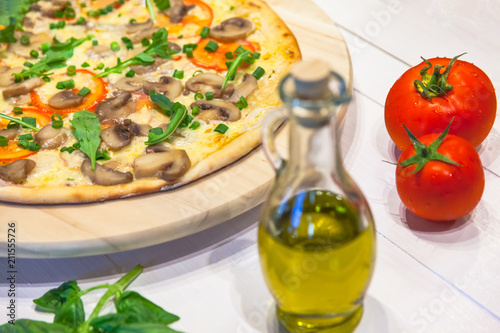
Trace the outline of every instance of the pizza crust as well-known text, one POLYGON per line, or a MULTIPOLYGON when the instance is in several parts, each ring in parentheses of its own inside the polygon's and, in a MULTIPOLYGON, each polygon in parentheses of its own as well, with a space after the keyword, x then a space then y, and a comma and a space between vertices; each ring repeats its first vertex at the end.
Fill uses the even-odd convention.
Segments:
MULTIPOLYGON (((158 179, 147 179, 135 180, 131 183, 112 186, 87 185, 81 186, 55 186, 32 187, 20 185, 12 185, 0 180, 0 201, 35 204, 79 203, 92 202, 129 197, 154 192, 171 190, 199 179, 235 162, 260 144, 260 126, 258 122, 250 129, 236 137, 197 163, 181 178, 174 182, 168 182, 158 179)), ((272 38, 279 46, 274 51, 272 56, 279 57, 280 65, 285 70, 275 73, 274 84, 271 92, 258 89, 252 93, 266 96, 258 99, 258 104, 279 107, 279 98, 277 92, 277 85, 293 63, 301 58, 301 52, 294 36, 286 25, 267 4, 259 0, 246 0, 244 1, 237 1, 237 5, 252 8, 250 14, 259 16, 258 21, 260 32, 267 35, 272 26, 272 38)), ((223 1, 224 5, 236 2, 223 1)), ((260 118, 261 122, 265 113, 260 118)), ((218 23, 214 20, 213 25, 218 23)))

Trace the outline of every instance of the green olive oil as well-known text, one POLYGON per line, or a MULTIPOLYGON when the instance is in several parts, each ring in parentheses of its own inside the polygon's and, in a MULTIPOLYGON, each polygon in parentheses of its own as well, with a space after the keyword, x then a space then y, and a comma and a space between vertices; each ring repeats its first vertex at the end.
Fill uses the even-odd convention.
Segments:
POLYGON ((299 194, 262 217, 267 217, 272 221, 261 221, 259 230, 258 241, 262 269, 267 284, 277 303, 278 317, 283 325, 291 332, 314 332, 318 329, 334 328, 326 332, 352 332, 361 318, 362 312, 362 302, 373 271, 375 254, 375 239, 372 221, 364 221, 364 215, 343 198, 329 191, 310 190, 299 194))

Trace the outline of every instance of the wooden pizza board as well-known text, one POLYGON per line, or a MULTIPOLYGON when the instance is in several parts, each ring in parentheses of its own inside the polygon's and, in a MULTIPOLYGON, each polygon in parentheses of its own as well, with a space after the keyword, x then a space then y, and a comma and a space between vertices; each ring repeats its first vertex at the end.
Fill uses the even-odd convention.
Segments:
MULTIPOLYGON (((70 205, 28 205, 0 203, 0 256, 7 256, 7 234, 10 223, 15 222, 16 257, 41 258, 75 257, 123 251, 157 244, 201 231, 243 213, 261 203, 265 198, 267 190, 274 177, 274 172, 259 147, 237 162, 213 174, 191 184, 172 191, 98 203, 70 205)), ((310 0, 269 0, 268 2, 294 33, 299 43, 304 59, 319 58, 326 60, 352 87, 352 68, 347 48, 342 36, 336 26, 321 9, 310 0)), ((286 149, 287 134, 286 127, 277 137, 277 148, 286 149)))

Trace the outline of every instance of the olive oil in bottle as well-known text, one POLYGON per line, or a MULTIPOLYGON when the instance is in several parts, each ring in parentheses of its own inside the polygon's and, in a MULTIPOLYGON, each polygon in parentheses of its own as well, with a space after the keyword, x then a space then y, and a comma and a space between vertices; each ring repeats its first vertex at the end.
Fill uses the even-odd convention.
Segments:
POLYGON ((262 211, 258 237, 259 254, 264 278, 276 302, 278 319, 289 332, 313 332, 327 328, 327 332, 337 333, 352 332, 361 318, 363 300, 373 272, 375 255, 375 229, 369 208, 362 194, 345 171, 339 153, 336 135, 335 115, 339 107, 348 100, 343 80, 320 62, 300 64, 281 84, 280 93, 286 109, 265 122, 263 140, 265 152, 277 170, 276 180, 262 211), (272 144, 270 124, 286 116, 289 120, 290 139, 288 160, 284 161, 277 155, 272 144), (338 91, 331 91, 333 85, 338 91))

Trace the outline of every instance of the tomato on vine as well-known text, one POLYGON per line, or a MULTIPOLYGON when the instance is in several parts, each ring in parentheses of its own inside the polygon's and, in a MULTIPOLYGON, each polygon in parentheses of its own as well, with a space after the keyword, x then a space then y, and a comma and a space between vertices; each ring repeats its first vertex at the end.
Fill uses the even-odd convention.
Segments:
POLYGON ((475 147, 482 143, 489 133, 495 121, 497 104, 494 87, 487 75, 480 69, 471 63, 464 61, 458 60, 459 55, 452 59, 444 58, 423 59, 422 63, 406 71, 394 84, 388 94, 385 105, 385 124, 391 138, 401 150, 412 143, 404 130, 403 123, 417 137, 432 133, 440 133, 445 129, 452 118, 455 118, 449 133, 462 137, 468 141, 475 147))
POLYGON ((444 221, 455 220, 468 214, 478 205, 484 190, 485 180, 482 165, 478 154, 472 145, 461 137, 447 134, 450 128, 451 122, 442 134, 433 133, 422 136, 418 139, 406 128, 410 140, 413 144, 407 147, 400 156, 396 170, 396 184, 398 193, 404 205, 416 215, 426 219, 437 221, 444 221))

